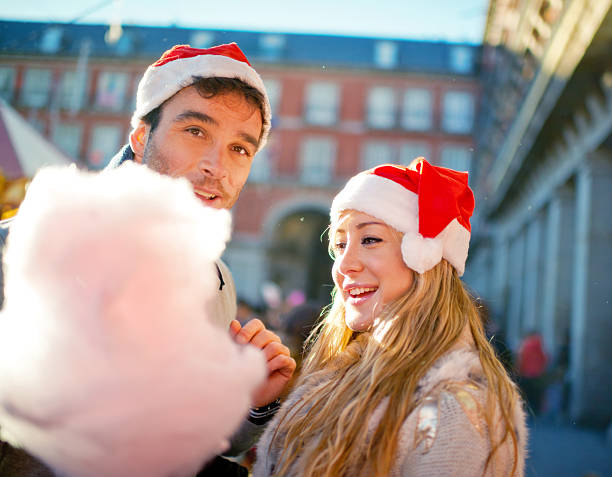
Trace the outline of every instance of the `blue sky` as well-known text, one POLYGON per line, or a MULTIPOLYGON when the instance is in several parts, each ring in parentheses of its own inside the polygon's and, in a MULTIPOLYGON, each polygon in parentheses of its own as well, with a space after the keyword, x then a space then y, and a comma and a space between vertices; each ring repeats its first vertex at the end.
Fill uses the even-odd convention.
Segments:
POLYGON ((174 25, 188 27, 331 34, 455 41, 481 43, 488 5, 487 0, 305 0, 301 1, 285 0, 230 0, 225 2, 205 0, 59 0, 51 1, 31 0, 0 0, 0 18, 6 19, 70 21, 80 18, 80 22, 91 23, 117 22, 144 25, 174 25))

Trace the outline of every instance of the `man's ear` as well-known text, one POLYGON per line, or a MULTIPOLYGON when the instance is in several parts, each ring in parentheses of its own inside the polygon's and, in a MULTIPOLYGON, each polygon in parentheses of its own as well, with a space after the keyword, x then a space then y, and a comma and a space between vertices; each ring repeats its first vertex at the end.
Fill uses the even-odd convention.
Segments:
POLYGON ((131 148, 134 153, 134 160, 139 163, 142 163, 145 148, 148 137, 149 130, 150 126, 142 121, 140 121, 137 127, 131 132, 129 136, 129 140, 131 148))

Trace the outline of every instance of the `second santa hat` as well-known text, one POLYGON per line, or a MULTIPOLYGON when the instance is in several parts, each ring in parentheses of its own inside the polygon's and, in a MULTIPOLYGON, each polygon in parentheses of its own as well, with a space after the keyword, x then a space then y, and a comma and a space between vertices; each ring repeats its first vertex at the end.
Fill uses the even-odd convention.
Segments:
POLYGON ((469 220, 474 210, 474 196, 468 185, 468 173, 430 165, 424 158, 418 158, 409 166, 385 164, 358 174, 351 179, 333 201, 331 211, 332 222, 337 222, 342 211, 350 209, 364 212, 380 219, 403 234, 401 249, 403 258, 408 267, 421 274, 432 268, 444 258, 463 276, 471 232, 469 220))
POLYGON ((148 67, 138 86, 136 102, 136 109, 132 117, 132 127, 136 128, 140 120, 146 115, 182 89, 194 83, 194 78, 200 77, 204 78, 217 77, 236 78, 259 91, 264 96, 263 113, 263 129, 259 149, 265 145, 271 124, 271 110, 269 101, 263 81, 236 43, 215 46, 207 49, 192 48, 188 45, 176 45, 164 53, 159 60, 148 67))

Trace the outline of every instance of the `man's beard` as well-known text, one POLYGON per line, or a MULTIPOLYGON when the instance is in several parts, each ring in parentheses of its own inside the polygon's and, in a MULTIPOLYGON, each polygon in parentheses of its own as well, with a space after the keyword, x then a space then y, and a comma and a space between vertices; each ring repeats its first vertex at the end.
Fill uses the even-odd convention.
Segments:
POLYGON ((161 174, 172 176, 170 172, 169 167, 164 155, 158 149, 155 144, 152 133, 150 133, 144 149, 143 154, 142 163, 146 165, 151 169, 161 174))

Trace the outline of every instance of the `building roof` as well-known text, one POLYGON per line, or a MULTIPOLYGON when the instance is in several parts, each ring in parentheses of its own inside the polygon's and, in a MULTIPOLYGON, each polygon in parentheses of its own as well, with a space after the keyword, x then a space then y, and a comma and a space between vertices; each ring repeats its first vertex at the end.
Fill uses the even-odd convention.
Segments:
POLYGON ((453 74, 470 76, 476 74, 480 46, 467 43, 454 43, 399 39, 368 38, 343 36, 222 30, 124 25, 120 27, 121 34, 112 41, 114 31, 107 25, 6 21, 0 21, 0 55, 47 55, 77 57, 83 44, 88 43, 92 57, 117 58, 141 58, 150 61, 160 56, 161 52, 176 44, 190 44, 194 47, 205 47, 221 43, 236 42, 253 63, 287 64, 324 67, 359 68, 426 73, 453 74))

